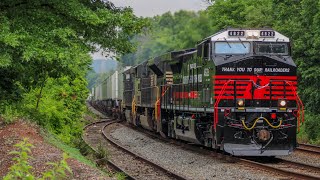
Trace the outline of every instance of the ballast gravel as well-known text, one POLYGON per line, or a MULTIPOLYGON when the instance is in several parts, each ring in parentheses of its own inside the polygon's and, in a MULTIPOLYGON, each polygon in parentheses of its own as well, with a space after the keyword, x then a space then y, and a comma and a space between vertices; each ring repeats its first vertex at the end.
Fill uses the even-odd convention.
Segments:
POLYGON ((159 142, 143 134, 129 128, 123 126, 119 128, 115 128, 111 134, 112 137, 131 150, 156 163, 173 171, 183 175, 191 179, 277 179, 277 177, 273 177, 265 172, 257 171, 247 168, 249 167, 244 168, 243 166, 210 157, 207 155, 203 155, 198 153, 185 150, 177 146, 171 144, 167 144, 163 142, 159 142))

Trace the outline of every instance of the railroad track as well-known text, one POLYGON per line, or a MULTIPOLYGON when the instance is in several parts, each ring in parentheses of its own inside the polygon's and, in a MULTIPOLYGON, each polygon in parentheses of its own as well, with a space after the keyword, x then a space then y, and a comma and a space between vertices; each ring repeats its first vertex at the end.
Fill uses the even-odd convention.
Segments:
MULTIPOLYGON (((87 125, 83 128, 85 136, 84 134, 82 137, 82 138, 87 145, 93 150, 97 153, 98 153, 98 146, 100 145, 101 141, 102 135, 98 133, 101 129, 102 126, 112 120, 110 119, 106 119, 104 120, 103 120, 91 123, 87 125)), ((130 180, 134 179, 132 176, 123 169, 115 164, 113 161, 109 160, 107 160, 107 165, 117 172, 123 172, 121 173, 125 174, 126 178, 130 180)))
POLYGON ((286 160, 284 159, 274 158, 270 161, 266 162, 261 162, 258 160, 259 158, 254 159, 234 157, 210 150, 206 149, 202 147, 192 145, 184 143, 183 142, 164 138, 149 131, 142 128, 136 127, 129 125, 124 124, 125 126, 137 131, 141 132, 153 139, 157 139, 164 142, 174 144, 179 146, 183 146, 184 149, 186 149, 203 154, 211 156, 218 157, 225 159, 229 161, 236 162, 248 166, 260 169, 269 171, 273 173, 281 175, 285 178, 302 179, 320 179, 320 167, 310 165, 302 163, 286 160))
POLYGON ((103 143, 106 145, 109 143, 108 147, 107 147, 111 154, 110 160, 108 160, 108 166, 109 164, 117 171, 123 172, 127 177, 127 179, 177 179, 181 180, 186 178, 159 165, 153 162, 148 160, 124 147, 124 146, 120 144, 109 135, 110 131, 107 126, 120 121, 107 119, 105 120, 89 124, 84 129, 85 135, 83 138, 88 145, 94 149, 96 149, 99 144, 103 143), (106 141, 101 141, 101 139, 106 141))
POLYGON ((310 165, 282 159, 275 158, 270 162, 266 163, 262 163, 256 160, 251 160, 242 158, 238 158, 239 162, 246 165, 271 171, 271 172, 279 174, 285 176, 285 178, 304 179, 320 179, 320 167, 310 165))
POLYGON ((296 151, 301 152, 310 153, 308 154, 319 155, 320 157, 320 146, 318 146, 307 144, 299 144, 299 146, 296 150, 296 151))

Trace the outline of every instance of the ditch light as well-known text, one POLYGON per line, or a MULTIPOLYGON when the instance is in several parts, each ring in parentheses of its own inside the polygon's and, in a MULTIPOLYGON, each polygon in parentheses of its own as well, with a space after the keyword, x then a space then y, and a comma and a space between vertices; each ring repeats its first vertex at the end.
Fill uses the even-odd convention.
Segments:
POLYGON ((285 111, 287 106, 287 101, 285 99, 282 99, 278 100, 278 106, 280 110, 285 111))

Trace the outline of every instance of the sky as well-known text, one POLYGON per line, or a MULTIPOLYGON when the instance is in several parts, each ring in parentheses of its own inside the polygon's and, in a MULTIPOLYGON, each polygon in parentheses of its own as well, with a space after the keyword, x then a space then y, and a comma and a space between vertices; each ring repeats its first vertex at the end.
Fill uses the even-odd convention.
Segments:
MULTIPOLYGON (((206 0, 110 0, 118 7, 129 6, 134 9, 133 10, 135 15, 141 17, 139 16, 148 17, 152 17, 156 15, 160 15, 165 13, 169 11, 174 12, 181 10, 186 10, 195 11, 202 10, 206 9, 208 5, 205 1, 206 0)), ((92 54, 93 59, 106 59, 105 57, 101 55, 101 51, 100 53, 98 52, 99 53, 92 54)))
POLYGON ((182 9, 187 10, 192 10, 196 11, 206 9, 207 5, 204 0, 110 0, 117 6, 130 6, 134 11, 135 15, 140 16, 147 17, 151 17, 156 15, 160 15, 164 13, 169 11, 173 12, 178 11, 182 9))

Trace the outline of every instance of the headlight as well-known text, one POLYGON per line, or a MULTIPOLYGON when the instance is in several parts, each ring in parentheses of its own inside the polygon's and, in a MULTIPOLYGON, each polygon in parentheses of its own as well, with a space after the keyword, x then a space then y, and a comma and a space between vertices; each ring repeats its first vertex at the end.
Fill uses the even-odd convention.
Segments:
POLYGON ((278 106, 285 107, 287 103, 286 100, 279 100, 278 104, 280 105, 278 106))
POLYGON ((244 99, 239 99, 237 100, 237 104, 240 108, 241 107, 245 105, 244 99))

